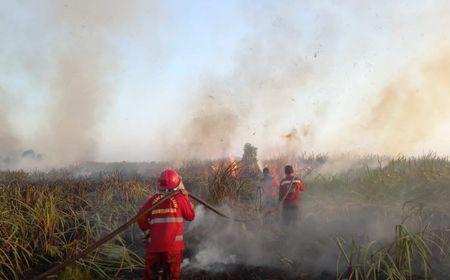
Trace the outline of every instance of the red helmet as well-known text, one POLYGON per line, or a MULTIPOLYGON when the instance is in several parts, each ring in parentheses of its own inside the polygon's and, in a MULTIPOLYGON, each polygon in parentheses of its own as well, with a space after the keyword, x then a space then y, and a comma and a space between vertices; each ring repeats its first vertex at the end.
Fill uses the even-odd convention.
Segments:
POLYGON ((175 188, 180 184, 181 180, 181 178, 176 171, 170 168, 168 168, 163 171, 160 176, 159 180, 160 186, 159 188, 162 190, 169 190, 175 188))

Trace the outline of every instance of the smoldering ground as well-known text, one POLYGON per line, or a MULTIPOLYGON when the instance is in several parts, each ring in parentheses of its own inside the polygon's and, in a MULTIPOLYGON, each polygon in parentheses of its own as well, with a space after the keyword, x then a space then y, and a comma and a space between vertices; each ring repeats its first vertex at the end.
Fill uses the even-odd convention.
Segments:
POLYGON ((446 208, 446 202, 437 191, 430 191, 444 188, 443 183, 438 181, 429 186, 428 182, 415 172, 410 175, 406 174, 407 170, 398 169, 393 162, 385 158, 360 159, 361 164, 355 164, 356 158, 351 158, 348 166, 353 164, 353 169, 344 169, 344 163, 333 172, 329 171, 335 163, 323 169, 325 173, 306 179, 306 187, 303 193, 299 219, 289 228, 282 224, 279 212, 275 211, 266 216, 268 208, 258 212, 255 198, 231 205, 223 204, 221 209, 233 217, 250 220, 244 223, 225 220, 206 210, 200 206, 196 208, 197 216, 195 221, 187 226, 185 235, 188 257, 184 262, 184 270, 189 271, 205 271, 218 274, 231 271, 235 266, 264 267, 280 270, 287 276, 310 278, 330 276, 345 272, 348 265, 338 246, 338 239, 346 244, 347 254, 353 254, 352 248, 370 248, 368 255, 391 245, 397 239, 396 226, 402 224, 412 232, 423 232, 424 228, 438 231, 450 227, 450 216, 439 214, 441 210, 446 208), (409 176, 417 177, 414 184, 407 183, 414 179, 409 176), (399 178, 396 172, 400 172, 405 179, 399 178), (419 214, 413 209, 421 209, 419 214), (367 165, 373 163, 371 167, 367 165))
MULTIPOLYGON (((340 237, 346 240, 356 240, 362 243, 369 243, 375 239, 381 245, 393 240, 395 233, 395 225, 401 223, 402 217, 399 208, 379 209, 375 207, 359 205, 351 200, 324 195, 320 200, 311 201, 305 198, 301 210, 301 217, 291 228, 286 228, 281 222, 280 213, 276 212, 263 218, 255 215, 252 221, 244 223, 226 221, 208 212, 203 214, 203 208, 197 208, 197 221, 189 226, 186 231, 188 249, 193 250, 190 260, 184 262, 186 269, 214 271, 225 270, 233 265, 261 266, 282 269, 287 275, 291 274, 296 275, 305 274, 316 276, 324 273, 335 274, 338 257, 336 238, 340 237)), ((243 214, 247 219, 252 210, 239 211, 227 209, 233 216, 242 218, 243 214)), ((254 205, 248 204, 248 209, 254 205)))

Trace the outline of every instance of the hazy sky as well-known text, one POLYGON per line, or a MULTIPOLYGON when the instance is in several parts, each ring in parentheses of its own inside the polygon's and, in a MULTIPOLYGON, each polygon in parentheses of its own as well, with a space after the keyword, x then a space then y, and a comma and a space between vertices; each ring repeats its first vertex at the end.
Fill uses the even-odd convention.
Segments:
POLYGON ((450 48, 450 5, 448 1, 140 1, 0 1, 0 143, 0 153, 9 154, 31 148, 56 158, 67 152, 71 156, 61 162, 90 159, 103 160, 147 160, 173 158, 194 144, 197 148, 186 156, 217 156, 229 152, 239 155, 245 142, 251 142, 260 148, 261 153, 269 154, 287 145, 292 145, 303 152, 331 152, 418 153, 432 151, 449 155, 450 117, 445 106, 436 112, 432 98, 442 104, 450 104, 450 86, 436 87, 436 95, 426 93, 435 75, 450 79, 447 55, 450 48), (439 74, 422 75, 422 68, 444 61, 438 68, 439 74), (394 87, 398 97, 388 107, 380 103, 392 96, 385 90, 394 87), (293 133, 296 143, 285 142, 289 133, 293 133), (205 124, 197 118, 205 118, 218 124, 205 124), (400 115, 411 114, 411 125, 400 115), (413 95, 413 101, 403 102, 401 98, 413 95), (379 123, 391 123, 386 131, 379 123))

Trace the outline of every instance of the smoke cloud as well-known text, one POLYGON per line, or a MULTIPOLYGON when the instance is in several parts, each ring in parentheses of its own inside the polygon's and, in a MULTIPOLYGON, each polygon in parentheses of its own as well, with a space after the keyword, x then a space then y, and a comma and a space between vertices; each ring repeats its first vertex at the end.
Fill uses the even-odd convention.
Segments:
POLYGON ((42 137, 47 144, 45 153, 51 163, 55 164, 65 164, 83 160, 95 160, 96 140, 101 133, 98 126, 108 107, 113 88, 113 76, 118 69, 118 57, 114 51, 114 47, 108 40, 108 35, 112 32, 117 30, 131 19, 136 5, 136 1, 100 1, 51 1, 51 12, 56 22, 62 23, 62 29, 70 35, 65 40, 65 44, 57 44, 55 51, 56 66, 53 79, 50 87, 52 100, 48 116, 48 128, 42 137))
POLYGON ((260 147, 265 146, 270 146, 274 143, 255 143, 255 139, 261 140, 266 135, 276 133, 278 142, 283 136, 302 124, 286 124, 286 118, 295 111, 294 106, 301 91, 309 82, 315 69, 305 58, 305 50, 301 48, 302 44, 302 34, 292 21, 295 17, 290 13, 286 7, 277 7, 267 16, 267 10, 264 18, 257 16, 257 12, 252 10, 250 20, 252 30, 245 36, 239 49, 234 57, 235 65, 228 75, 218 76, 210 75, 201 81, 198 90, 193 93, 194 97, 187 102, 189 110, 183 117, 187 119, 180 131, 180 136, 168 146, 177 148, 168 152, 172 158, 180 159, 191 158, 207 158, 221 157, 229 154, 231 149, 236 148, 237 143, 242 144, 250 141, 260 147))
POLYGON ((450 53, 448 49, 441 52, 422 64, 417 66, 397 79, 386 85, 379 95, 379 100, 370 111, 366 121, 363 125, 363 133, 378 141, 379 152, 390 154, 421 151, 421 145, 432 137, 437 128, 450 120, 450 82, 448 78, 450 74, 450 53))
MULTIPOLYGON (((348 19, 325 5, 319 16, 313 20, 314 24, 303 27, 296 20, 300 16, 294 12, 303 9, 288 1, 280 5, 263 3, 246 12, 246 18, 252 28, 243 38, 232 60, 234 65, 229 73, 221 75, 208 74, 200 80, 198 90, 191 93, 187 103, 189 108, 182 117, 188 121, 181 123, 180 134, 167 142, 171 150, 166 153, 172 158, 213 158, 236 152, 244 143, 249 142, 258 147, 260 158, 288 155, 294 157, 305 152, 372 154, 391 155, 400 153, 415 154, 431 151, 436 147, 426 142, 435 138, 435 130, 449 121, 448 106, 448 52, 443 48, 436 48, 436 41, 430 36, 419 52, 419 47, 409 55, 409 64, 400 60, 385 61, 372 58, 382 53, 389 57, 397 53, 390 49, 383 51, 374 49, 362 42, 345 41, 344 33, 340 39, 335 33, 346 26, 339 26, 348 19), (401 75, 386 83, 385 72, 371 71, 371 57, 377 64, 390 67, 379 70, 398 71, 396 67, 405 63, 408 69, 400 69, 401 75), (338 79, 330 78, 329 73, 338 69, 356 70, 351 68, 352 64, 363 65, 364 79, 359 80, 358 74, 333 73, 338 79), (314 34, 321 39, 319 44, 309 37, 305 40, 304 33, 314 34), (432 55, 423 57, 427 48, 432 55), (344 50, 346 46, 355 52, 344 50), (322 93, 320 87, 326 88, 322 93), (341 65, 333 64, 340 61, 341 65)), ((405 34, 410 41, 417 35, 410 32, 411 26, 396 19, 403 17, 425 33, 434 21, 430 20, 442 9, 433 8, 426 12, 416 11, 428 21, 419 22, 397 10, 385 10, 385 4, 376 4, 375 10, 387 12, 386 19, 397 27, 395 32, 386 31, 387 36, 399 37, 397 33, 405 34)), ((375 15, 357 4, 343 9, 356 18, 368 16, 377 18, 361 19, 367 24, 375 22, 384 28, 390 28, 375 15)), ((362 30, 355 28, 356 34, 362 30)), ((439 151, 448 153, 448 149, 439 151)))
POLYGON ((230 109, 226 108, 227 103, 223 101, 227 96, 214 95, 203 95, 195 102, 200 109, 194 114, 184 129, 183 134, 189 137, 181 139, 182 146, 178 148, 185 151, 183 154, 190 158, 209 156, 220 153, 226 153, 232 142, 232 136, 235 132, 239 122, 238 115, 230 109))
POLYGON ((287 227, 281 223, 280 213, 275 212, 259 220, 250 203, 246 203, 247 210, 230 209, 224 206, 222 210, 240 218, 251 217, 255 218, 246 224, 226 221, 209 212, 204 213, 203 207, 197 207, 196 212, 200 214, 194 223, 188 226, 186 233, 188 246, 193 251, 189 261, 185 260, 184 264, 186 269, 197 270, 206 270, 211 272, 229 269, 231 265, 247 265, 260 267, 264 266, 283 269, 286 273, 301 274, 308 274, 317 277, 322 273, 327 272, 331 275, 335 275, 338 256, 336 241, 337 237, 364 243, 375 240, 380 244, 392 241, 395 235, 394 229, 396 224, 401 223, 402 216, 400 204, 391 205, 388 209, 372 207, 347 192, 334 190, 328 193, 315 194, 304 199, 301 210, 301 218, 291 227, 287 227), (389 213, 389 219, 386 219, 385 213, 389 213))
MULTIPOLYGON (((92 1, 63 1, 49 0, 38 8, 32 19, 47 33, 36 37, 32 43, 43 58, 34 60, 28 53, 28 48, 24 52, 21 41, 14 42, 15 37, 8 41, 7 50, 15 57, 12 63, 23 64, 24 74, 44 85, 47 95, 42 97, 44 106, 43 115, 36 118, 36 131, 31 138, 19 144, 19 139, 12 134, 7 119, 9 113, 3 107, 3 92, 0 92, 1 101, 0 116, 1 131, 0 140, 0 156, 12 156, 19 165, 5 165, 4 168, 41 168, 65 165, 76 162, 96 159, 98 140, 102 133, 101 124, 107 114, 116 85, 116 77, 120 69, 120 56, 113 37, 125 33, 139 11, 139 1, 100 0, 92 1), (21 153, 29 149, 38 150, 42 155, 42 160, 26 162, 21 159, 21 153), (14 50, 16 44, 21 47, 14 50)), ((162 9, 157 1, 145 3, 147 16, 151 16, 155 24, 149 30, 160 27, 158 22, 162 20, 162 9)), ((30 9, 30 6, 23 7, 19 5, 16 9, 30 9)))
MULTIPOLYGON (((448 80, 450 53, 446 47, 435 48, 437 35, 431 31, 435 24, 434 18, 442 18, 442 23, 447 22, 448 15, 445 3, 437 5, 417 4, 414 11, 422 17, 420 22, 399 8, 384 4, 374 4, 371 9, 350 3, 337 7, 331 3, 314 4, 310 2, 286 1, 281 4, 263 0, 257 5, 248 3, 238 7, 245 16, 245 23, 231 60, 217 65, 230 67, 202 76, 192 83, 196 88, 188 93, 175 113, 167 109, 167 116, 161 114, 151 125, 163 123, 164 128, 152 134, 159 145, 153 149, 163 159, 217 158, 240 151, 245 142, 257 146, 260 159, 282 156, 294 157, 305 152, 342 153, 357 151, 374 154, 420 153, 436 146, 424 144, 435 138, 436 131, 449 124, 449 84, 448 80), (375 64, 386 65, 386 71, 396 71, 397 60, 385 61, 398 53, 398 48, 381 51, 361 40, 373 27, 379 25, 382 32, 374 30, 372 39, 382 35, 391 38, 405 35, 405 42, 412 42, 419 33, 430 34, 420 46, 400 58, 399 62, 418 57, 430 44, 430 55, 419 62, 410 62, 407 70, 400 69, 401 74, 386 83, 375 64), (360 105, 347 106, 353 94, 359 96, 373 94, 360 105), (341 71, 361 71, 364 79, 353 73, 342 75, 341 71), (347 28, 362 19, 361 28, 347 28), (348 119, 348 111, 362 120, 348 119), (367 92, 352 93, 353 88, 367 92), (170 117, 176 118, 173 123, 168 124, 170 117), (351 87, 359 83, 362 87, 351 87)), ((0 107, 1 155, 16 154, 19 159, 21 152, 31 149, 42 155, 41 168, 44 162, 53 166, 88 160, 96 160, 105 118, 115 97, 121 65, 118 35, 128 34, 130 25, 143 18, 143 14, 155 24, 150 33, 158 29, 166 14, 160 2, 151 1, 142 9, 143 1, 65 1, 47 0, 44 5, 16 5, 26 16, 14 18, 18 22, 27 19, 40 27, 34 36, 28 22, 21 25, 18 33, 27 35, 14 37, 8 28, 16 23, 3 15, 1 33, 18 41, 6 40, 0 54, 8 64, 13 56, 14 68, 25 68, 26 75, 19 71, 14 85, 4 84, 6 89, 33 89, 35 83, 44 101, 33 100, 30 104, 37 105, 36 119, 20 117, 13 120, 34 131, 15 134, 10 111, 0 107)), ((172 42, 171 34, 164 36, 172 42)), ((21 97, 32 96, 29 92, 21 97)), ((183 50, 176 49, 177 55, 183 50)))
POLYGON ((0 86, 0 139, 0 169, 13 161, 12 156, 19 151, 19 139, 15 134, 9 122, 8 117, 8 108, 10 108, 9 100, 7 98, 5 90, 0 86))
MULTIPOLYGON (((313 147, 322 147, 323 152, 344 153, 350 152, 381 155, 416 154, 433 151, 433 147, 426 144, 435 137, 436 130, 450 121, 450 83, 448 79, 450 72, 450 50, 441 47, 436 55, 428 57, 417 64, 413 64, 399 76, 385 85, 381 85, 374 102, 366 113, 361 113, 361 118, 356 125, 334 131, 321 132, 328 121, 320 111, 305 111, 303 118, 296 113, 292 104, 296 99, 301 100, 302 90, 307 88, 308 84, 316 82, 314 77, 307 73, 316 69, 305 62, 293 63, 300 54, 293 52, 283 51, 283 40, 277 40, 277 43, 269 44, 263 53, 250 52, 240 56, 233 76, 213 83, 209 80, 199 93, 199 97, 189 105, 194 109, 183 129, 184 141, 177 151, 176 157, 219 157, 231 152, 234 144, 245 136, 260 149, 263 158, 282 156, 293 158, 313 147), (275 142, 273 138, 274 133, 279 135, 275 142), (247 66, 255 65, 254 69, 247 66), (307 121, 312 116, 313 121, 307 121), (251 139, 252 134, 257 136, 251 139), (229 80, 234 82, 223 82, 229 80)), ((289 36, 285 33, 286 43, 289 36)))
POLYGON ((53 104, 49 113, 49 129, 44 136, 50 144, 47 148, 47 154, 52 162, 68 163, 80 160, 95 159, 96 139, 99 135, 98 124, 107 107, 110 93, 103 75, 113 70, 106 66, 111 63, 104 63, 99 57, 109 50, 98 50, 98 43, 96 48, 76 49, 66 50, 59 56, 57 75, 52 87, 53 104))

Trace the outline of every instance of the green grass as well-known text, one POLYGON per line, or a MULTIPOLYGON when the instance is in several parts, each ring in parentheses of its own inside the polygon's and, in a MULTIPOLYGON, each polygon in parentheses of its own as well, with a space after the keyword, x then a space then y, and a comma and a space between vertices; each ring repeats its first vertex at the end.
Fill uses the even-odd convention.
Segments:
MULTIPOLYGON (((311 206, 318 205, 322 207, 324 200, 339 201, 338 208, 321 209, 324 213, 328 211, 346 215, 363 207, 382 213, 388 218, 391 211, 399 211, 403 213, 402 221, 392 229, 392 240, 369 240, 357 237, 335 235, 337 274, 337 279, 441 279, 450 272, 450 202, 450 161, 431 154, 417 158, 400 157, 390 160, 374 156, 359 158, 350 167, 331 174, 327 166, 332 160, 326 155, 298 157, 297 162, 298 167, 313 166, 316 172, 305 178, 307 189, 302 199, 311 206)), ((74 177, 68 170, 53 170, 47 173, 15 171, 0 171, 0 279, 23 279, 47 270, 53 265, 82 250, 89 244, 111 231, 130 218, 154 190, 155 178, 125 178, 120 172, 102 173, 89 177, 74 177)), ((142 270, 144 265, 142 243, 139 230, 134 226, 84 259, 67 268, 58 275, 58 279, 120 278, 125 273, 142 270)), ((231 176, 229 165, 223 164, 216 173, 211 171, 212 161, 185 163, 181 169, 185 184, 189 190, 203 196, 216 205, 227 203, 241 207, 252 202, 252 190, 257 182, 254 178, 236 177, 231 176)), ((283 159, 277 159, 272 162, 282 167, 283 159)), ((322 213, 309 213, 316 216, 322 213)))

